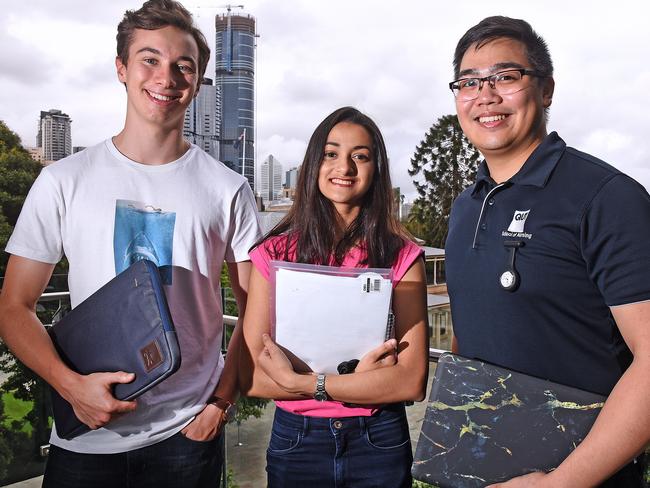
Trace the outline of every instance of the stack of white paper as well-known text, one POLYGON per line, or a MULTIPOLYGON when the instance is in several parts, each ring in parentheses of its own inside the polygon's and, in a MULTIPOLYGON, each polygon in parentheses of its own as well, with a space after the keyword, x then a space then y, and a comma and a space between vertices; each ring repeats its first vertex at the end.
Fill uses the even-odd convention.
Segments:
POLYGON ((340 269, 322 266, 313 266, 313 272, 283 268, 277 268, 275 276, 275 339, 277 343, 290 351, 309 366, 312 371, 320 373, 336 373, 338 364, 344 361, 361 358, 365 353, 378 346, 387 339, 387 325, 392 293, 392 281, 386 277, 391 270, 380 270, 387 273, 368 272, 362 269, 355 270, 359 276, 344 276, 319 272, 319 268, 340 269))

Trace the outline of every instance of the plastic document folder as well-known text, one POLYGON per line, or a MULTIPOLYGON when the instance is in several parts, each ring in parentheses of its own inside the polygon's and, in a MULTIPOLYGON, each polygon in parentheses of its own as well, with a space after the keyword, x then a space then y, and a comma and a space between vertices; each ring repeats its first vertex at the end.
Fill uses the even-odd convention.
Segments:
POLYGON ((481 487, 535 471, 549 471, 557 467, 586 436, 600 411, 606 397, 505 369, 500 367, 450 354, 443 354, 438 364, 417 448, 412 472, 415 478, 444 488, 451 487, 460 488, 481 487))
MULTIPOLYGON (((133 264, 76 307, 50 329, 50 334, 60 356, 69 367, 81 374, 122 371, 135 373, 135 380, 128 384, 115 384, 114 395, 119 400, 132 400, 147 391, 171 375, 179 368, 181 360, 179 345, 162 286, 158 269, 152 261, 142 260, 133 264)), ((54 418, 57 432, 60 437, 70 439, 88 431, 88 427, 77 419, 70 404, 52 388, 54 418)))
POLYGON ((392 269, 346 268, 271 261, 273 293, 272 306, 272 334, 278 344, 287 350, 308 370, 320 373, 336 374, 338 365, 342 362, 361 358, 365 353, 378 346, 392 335, 392 323, 390 310, 392 294, 392 269))

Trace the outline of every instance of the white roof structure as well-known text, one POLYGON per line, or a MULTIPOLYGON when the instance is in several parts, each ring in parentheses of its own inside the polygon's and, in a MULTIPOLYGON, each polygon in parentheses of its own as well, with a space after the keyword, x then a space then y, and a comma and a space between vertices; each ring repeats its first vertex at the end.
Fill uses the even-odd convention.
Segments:
POLYGON ((445 305, 449 305, 449 297, 446 295, 431 294, 427 294, 427 308, 440 307, 445 305))
POLYGON ((444 257, 445 255, 445 251, 444 249, 426 246, 420 246, 425 252, 425 258, 444 257))
POLYGON ((265 235, 283 219, 287 212, 278 211, 274 212, 258 212, 257 214, 260 225, 263 235, 265 235))

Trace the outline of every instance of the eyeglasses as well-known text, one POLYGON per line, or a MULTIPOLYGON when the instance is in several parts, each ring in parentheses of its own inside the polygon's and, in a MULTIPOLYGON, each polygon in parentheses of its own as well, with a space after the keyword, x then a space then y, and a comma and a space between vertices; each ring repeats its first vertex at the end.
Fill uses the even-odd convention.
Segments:
POLYGON ((524 89, 526 86, 522 79, 524 75, 539 77, 546 76, 534 70, 520 68, 501 71, 485 77, 462 78, 451 82, 449 86, 457 100, 462 101, 469 101, 478 98, 480 92, 485 82, 500 95, 506 95, 515 93, 524 89))

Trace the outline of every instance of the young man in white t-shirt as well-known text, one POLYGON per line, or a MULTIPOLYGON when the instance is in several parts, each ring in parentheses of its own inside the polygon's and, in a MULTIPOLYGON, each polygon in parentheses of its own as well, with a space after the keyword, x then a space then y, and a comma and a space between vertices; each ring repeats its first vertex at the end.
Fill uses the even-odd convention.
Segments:
POLYGON ((220 437, 229 405, 237 395, 236 374, 239 331, 234 334, 227 364, 219 354, 224 322, 220 299, 220 270, 226 260, 241 317, 244 312, 249 271, 248 250, 260 237, 253 196, 248 181, 182 138, 184 111, 198 91, 209 57, 209 47, 186 9, 173 0, 149 0, 138 11, 127 11, 118 28, 116 68, 119 80, 127 87, 127 113, 124 129, 114 137, 43 169, 33 186, 6 249, 11 254, 0 299, 0 334, 17 357, 46 381, 73 405, 76 415, 93 430, 71 440, 60 439, 54 427, 43 487, 90 487, 141 486, 172 487, 217 486, 222 460, 220 437), (65 367, 35 313, 35 306, 62 254, 69 260, 69 288, 73 308, 133 262, 146 257, 162 267, 165 290, 180 342, 182 364, 178 372, 133 402, 118 401, 111 395, 111 384, 133 381, 128 371, 80 375, 65 367))

